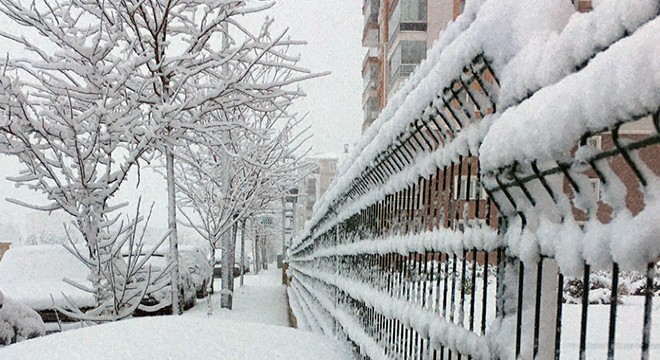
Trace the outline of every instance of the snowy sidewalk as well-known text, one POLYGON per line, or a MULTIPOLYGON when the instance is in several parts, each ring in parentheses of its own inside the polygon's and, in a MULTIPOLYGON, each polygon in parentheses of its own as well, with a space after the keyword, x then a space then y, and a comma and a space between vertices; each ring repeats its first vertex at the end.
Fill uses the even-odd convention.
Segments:
MULTIPOLYGON (((257 275, 245 274, 245 282, 244 286, 239 286, 239 278, 235 278, 235 292, 232 310, 222 309, 220 305, 220 295, 221 283, 219 279, 215 279, 214 287, 216 292, 212 297, 212 304, 213 316, 223 319, 242 322, 257 323, 289 327, 289 321, 287 309, 286 288, 281 282, 281 270, 271 266, 268 270, 262 271, 257 275)), ((207 316, 207 299, 198 299, 196 306, 184 314, 184 316, 207 316)))
POLYGON ((236 284, 233 310, 220 309, 220 291, 212 296, 213 315, 208 317, 206 299, 200 299, 195 307, 182 316, 164 316, 136 318, 113 323, 72 330, 22 342, 0 349, 0 360, 42 359, 59 360, 112 360, 116 359, 147 360, 187 360, 209 359, 232 360, 335 360, 352 359, 352 355, 346 346, 329 338, 301 330, 290 328, 287 311, 285 288, 281 283, 281 270, 274 269, 255 275, 246 275, 244 287, 240 287, 236 284))

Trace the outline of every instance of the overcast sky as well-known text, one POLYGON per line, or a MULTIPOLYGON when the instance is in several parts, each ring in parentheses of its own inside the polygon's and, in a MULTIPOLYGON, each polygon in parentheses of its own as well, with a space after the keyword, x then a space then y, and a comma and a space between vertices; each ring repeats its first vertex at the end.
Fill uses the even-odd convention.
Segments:
POLYGON ((308 45, 301 49, 302 64, 314 72, 331 71, 331 75, 302 84, 308 96, 299 102, 300 111, 308 112, 314 134, 312 141, 315 152, 333 152, 342 151, 344 143, 351 143, 357 140, 360 134, 363 115, 361 110, 362 90, 361 65, 366 51, 361 45, 363 18, 361 12, 362 0, 278 0, 273 11, 276 25, 289 27, 289 32, 294 38, 307 40, 308 45))
MULTIPOLYGON (((281 30, 288 28, 288 33, 292 38, 307 41, 308 45, 300 48, 301 65, 315 72, 331 71, 330 75, 302 83, 303 90, 307 93, 307 97, 299 100, 293 109, 300 114, 308 113, 307 118, 313 134, 311 141, 314 153, 341 152, 344 144, 352 144, 360 137, 362 120, 361 101, 362 86, 361 65, 366 50, 361 45, 363 19, 361 13, 362 0, 279 0, 272 9, 259 15, 260 20, 268 15, 275 18, 275 28, 281 30)), ((31 233, 39 233, 43 230, 61 232, 62 222, 68 218, 60 214, 51 215, 23 208, 4 201, 8 197, 24 199, 37 204, 44 203, 44 196, 25 190, 19 190, 5 178, 16 174, 19 168, 16 161, 0 155, 0 240, 10 240, 19 235, 25 236, 31 233)), ((128 200, 136 198, 136 193, 143 196, 145 203, 156 202, 154 223, 166 227, 165 190, 164 180, 156 179, 146 182, 144 178, 140 187, 136 192, 134 179, 125 184, 126 189, 120 196, 128 200)), ((16 47, 0 38, 0 48, 13 54, 20 53, 16 47)), ((256 19, 245 19, 254 23, 256 19)))

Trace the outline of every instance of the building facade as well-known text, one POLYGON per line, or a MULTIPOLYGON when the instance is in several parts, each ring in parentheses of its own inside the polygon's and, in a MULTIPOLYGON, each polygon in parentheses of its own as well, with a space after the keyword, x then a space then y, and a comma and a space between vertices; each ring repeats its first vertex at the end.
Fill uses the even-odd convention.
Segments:
POLYGON ((459 15, 464 5, 464 0, 364 0, 363 5, 364 25, 362 43, 367 50, 362 66, 363 90, 362 106, 364 111, 363 132, 376 119, 381 110, 387 103, 389 97, 399 88, 402 83, 426 57, 426 52, 437 38, 448 22, 459 15))
POLYGON ((299 185, 298 199, 296 205, 294 228, 294 234, 304 228, 305 222, 311 218, 315 204, 325 193, 328 189, 337 172, 338 165, 347 152, 342 153, 329 153, 310 156, 306 160, 313 168, 312 172, 305 177, 299 185))

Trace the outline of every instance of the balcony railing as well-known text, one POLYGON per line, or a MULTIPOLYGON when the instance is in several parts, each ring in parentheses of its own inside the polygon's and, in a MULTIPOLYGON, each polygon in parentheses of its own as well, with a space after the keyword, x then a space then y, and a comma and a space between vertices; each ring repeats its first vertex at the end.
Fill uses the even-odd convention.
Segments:
POLYGON ((397 78, 407 77, 413 73, 416 68, 419 64, 400 64, 391 75, 390 78, 390 83, 391 83, 395 82, 397 78))

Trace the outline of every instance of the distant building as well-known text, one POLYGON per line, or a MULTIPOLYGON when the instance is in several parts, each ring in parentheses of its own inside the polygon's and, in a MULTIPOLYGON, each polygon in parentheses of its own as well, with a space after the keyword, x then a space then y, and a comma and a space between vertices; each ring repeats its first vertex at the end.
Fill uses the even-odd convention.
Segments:
POLYGON ((294 224, 294 234, 304 227, 305 222, 311 218, 315 204, 325 193, 328 189, 337 172, 338 165, 347 153, 348 148, 346 145, 344 153, 327 153, 309 156, 306 160, 307 163, 313 165, 313 171, 303 179, 299 187, 298 199, 296 207, 296 218, 294 224))
POLYGON ((463 11, 464 0, 363 0, 364 26, 362 40, 363 46, 368 48, 362 67, 362 72, 364 88, 362 105, 364 113, 363 131, 370 126, 387 103, 388 99, 399 87, 402 83, 426 57, 426 52, 437 38, 448 22, 459 15, 463 11))

